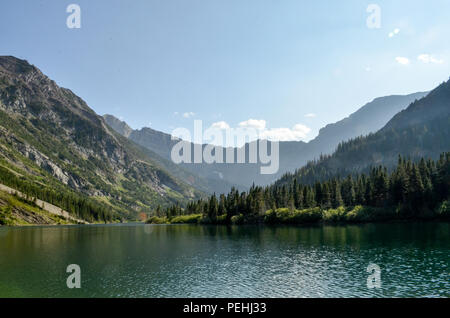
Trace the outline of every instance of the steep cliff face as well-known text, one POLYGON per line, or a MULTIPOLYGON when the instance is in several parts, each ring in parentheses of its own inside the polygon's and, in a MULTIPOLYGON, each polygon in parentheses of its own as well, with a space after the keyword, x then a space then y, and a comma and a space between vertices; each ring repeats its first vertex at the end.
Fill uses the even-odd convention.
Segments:
MULTIPOLYGON (((395 114, 408 107, 412 102, 425 96, 426 91, 407 95, 394 95, 377 98, 362 107, 348 117, 323 127, 317 137, 310 142, 294 141, 280 142, 279 147, 280 164, 278 173, 271 175, 260 175, 260 164, 181 164, 180 166, 207 180, 215 180, 210 183, 210 188, 215 192, 224 192, 223 189, 232 185, 244 191, 254 183, 258 185, 266 185, 273 182, 287 172, 292 172, 305 164, 310 160, 318 159, 321 155, 330 154, 335 150, 340 143, 356 137, 374 133, 383 127, 395 114)), ((124 122, 111 115, 104 115, 107 124, 119 133, 140 145, 157 153, 163 158, 170 159, 170 153, 173 146, 176 142, 172 140, 170 135, 148 128, 143 128, 139 130, 133 130, 124 122)), ((245 148, 248 149, 248 143, 245 148)))
POLYGON ((105 115, 103 116, 108 125, 121 135, 128 138, 133 131, 133 129, 124 122, 115 117, 111 115, 105 115))
POLYGON ((151 153, 118 134, 80 98, 67 89, 60 87, 35 67, 20 59, 2 56, 0 61, 0 164, 20 170, 19 173, 31 178, 51 176, 63 185, 86 195, 103 201, 124 211, 148 211, 159 204, 163 205, 177 201, 182 202, 199 196, 200 192, 174 177, 151 157, 151 153))

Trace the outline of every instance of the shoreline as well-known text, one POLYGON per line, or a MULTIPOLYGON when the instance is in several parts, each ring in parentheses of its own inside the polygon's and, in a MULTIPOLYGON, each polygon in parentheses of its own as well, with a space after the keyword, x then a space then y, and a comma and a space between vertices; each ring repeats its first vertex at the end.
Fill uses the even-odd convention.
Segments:
POLYGON ((49 224, 41 223, 19 224, 1 224, 0 228, 7 227, 33 227, 37 226, 48 227, 62 226, 105 225, 103 226, 114 225, 151 224, 156 225, 172 224, 217 225, 224 225, 228 226, 235 225, 308 225, 342 225, 355 224, 388 223, 407 222, 450 221, 450 208, 449 201, 444 201, 436 210, 421 210, 412 215, 404 213, 403 209, 390 207, 383 208, 367 206, 341 207, 334 209, 323 209, 318 207, 299 210, 294 209, 282 208, 267 211, 263 214, 251 217, 252 218, 245 217, 241 214, 232 216, 222 215, 218 216, 214 219, 209 219, 206 215, 200 214, 181 215, 170 217, 171 218, 153 216, 145 221, 131 220, 128 222, 119 222, 105 223, 101 222, 89 223, 59 223, 49 224))
POLYGON ((267 211, 262 215, 249 219, 245 219, 242 214, 230 218, 225 215, 218 216, 215 220, 208 219, 205 215, 197 214, 178 216, 170 218, 153 216, 146 221, 147 224, 172 224, 227 225, 256 225, 260 224, 269 225, 337 225, 356 224, 379 223, 404 222, 443 221, 450 221, 450 214, 448 201, 444 201, 436 211, 420 211, 414 216, 408 215, 404 215, 402 210, 395 208, 378 208, 367 206, 341 207, 334 209, 328 209, 314 208, 299 210, 292 210, 285 208, 267 211))
POLYGON ((0 225, 0 230, 5 229, 32 228, 50 228, 73 227, 119 226, 131 226, 135 225, 144 226, 150 225, 155 226, 179 226, 183 225, 204 226, 206 227, 211 226, 238 227, 252 227, 256 226, 269 227, 310 227, 333 226, 363 225, 378 224, 391 224, 414 223, 450 223, 450 219, 446 218, 410 219, 403 218, 405 219, 396 219, 381 221, 359 222, 328 222, 306 223, 263 223, 265 222, 257 223, 233 224, 202 223, 167 223, 159 224, 155 223, 139 222, 108 223, 69 224, 40 224, 18 225, 0 225))

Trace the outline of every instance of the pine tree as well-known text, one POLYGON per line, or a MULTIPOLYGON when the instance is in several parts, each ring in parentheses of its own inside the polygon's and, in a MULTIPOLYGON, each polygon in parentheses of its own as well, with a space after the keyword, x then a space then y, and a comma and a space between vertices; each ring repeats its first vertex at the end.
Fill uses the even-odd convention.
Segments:
POLYGON ((218 204, 217 199, 215 194, 213 194, 210 199, 209 203, 208 212, 208 216, 210 220, 214 221, 217 219, 218 213, 218 204))
POLYGON ((331 195, 328 183, 326 182, 322 185, 321 189, 322 195, 321 207, 326 209, 331 207, 331 195))
POLYGON ((309 187, 305 187, 306 191, 305 202, 305 207, 309 208, 317 206, 316 205, 315 197, 313 189, 309 187))
POLYGON ((419 170, 416 165, 413 165, 411 169, 410 176, 409 191, 408 189, 409 195, 409 202, 412 209, 415 210, 419 207, 423 205, 423 195, 425 191, 425 190, 420 174, 419 170))
POLYGON ((343 201, 341 193, 341 187, 338 181, 337 180, 333 180, 332 184, 333 190, 333 194, 332 199, 333 197, 332 203, 332 207, 335 208, 336 208, 343 205, 343 201))
POLYGON ((354 182, 351 175, 349 175, 344 182, 342 186, 343 191, 342 192, 342 197, 345 205, 348 206, 353 206, 355 202, 356 198, 355 187, 354 182))
POLYGON ((223 215, 227 214, 226 203, 225 205, 226 199, 224 194, 221 194, 220 197, 218 210, 218 214, 222 216, 223 215))
POLYGON ((375 169, 372 174, 373 184, 373 197, 372 195, 373 204, 380 207, 385 205, 387 202, 389 188, 389 184, 387 175, 387 171, 380 167, 376 169, 375 169))

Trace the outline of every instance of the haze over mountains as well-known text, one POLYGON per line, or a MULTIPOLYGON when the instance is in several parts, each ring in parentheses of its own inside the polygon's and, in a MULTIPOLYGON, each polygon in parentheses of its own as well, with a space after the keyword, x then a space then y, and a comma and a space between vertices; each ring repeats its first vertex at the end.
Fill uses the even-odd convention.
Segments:
MULTIPOLYGON (((382 165, 389 168, 396 165, 400 154, 414 161, 424 158, 438 159, 441 153, 446 152, 450 149, 450 80, 440 85, 424 97, 412 103, 409 107, 395 115, 382 129, 375 133, 353 139, 340 144, 336 151, 332 155, 327 156, 316 162, 312 162, 293 173, 288 173, 277 181, 275 185, 288 184, 294 181, 311 184, 315 182, 332 178, 339 175, 343 176, 354 173, 367 172, 371 167, 382 165)), ((450 172, 448 170, 446 183, 450 188, 450 172)))
POLYGON ((152 214, 158 206, 185 205, 210 193, 227 193, 234 185, 244 190, 254 183, 262 185, 275 182, 275 186, 297 181, 308 183, 342 174, 362 171, 380 163, 390 167, 395 163, 399 154, 409 156, 413 159, 428 156, 434 158, 450 148, 450 82, 444 83, 429 93, 419 93, 403 96, 389 96, 375 99, 347 118, 323 128, 315 139, 309 142, 280 142, 280 171, 274 175, 260 175, 260 164, 174 164, 170 159, 170 153, 175 141, 167 134, 148 128, 133 130, 124 122, 110 115, 99 116, 80 98, 67 89, 62 88, 29 63, 11 56, 0 56, 0 183, 22 192, 25 197, 39 198, 56 206, 87 222, 123 220, 135 220, 140 213, 152 214), (322 154, 332 154, 305 165, 310 160, 320 158, 322 154))
MULTIPOLYGON (((375 132, 383 127, 395 114, 404 109, 411 103, 427 94, 426 91, 407 95, 396 95, 377 98, 346 118, 321 129, 318 136, 308 143, 298 141, 280 142, 280 165, 278 173, 271 175, 264 175, 260 173, 260 164, 181 164, 182 167, 209 180, 215 180, 210 191, 219 192, 224 188, 223 182, 227 183, 226 187, 231 184, 242 190, 246 189, 254 183, 258 185, 266 185, 276 180, 286 172, 293 171, 311 160, 319 158, 321 154, 331 154, 336 148, 340 142, 359 136, 375 132)), ((119 133, 140 145, 157 153, 162 157, 170 160, 170 153, 172 148, 177 141, 172 140, 170 135, 150 128, 143 128, 135 131, 124 122, 107 113, 104 117, 107 124, 119 133)), ((245 145, 248 154, 249 144, 245 145)))

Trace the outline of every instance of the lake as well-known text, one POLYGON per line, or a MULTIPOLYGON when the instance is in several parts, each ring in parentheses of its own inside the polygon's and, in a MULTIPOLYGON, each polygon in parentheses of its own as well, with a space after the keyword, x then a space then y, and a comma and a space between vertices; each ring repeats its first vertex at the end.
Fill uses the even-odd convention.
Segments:
POLYGON ((286 226, 239 226, 155 225, 131 224, 46 227, 0 227, 0 297, 17 297, 450 297, 449 265, 450 255, 450 223, 426 222, 304 227, 286 226), (81 269, 81 289, 69 289, 66 285, 67 276, 66 269, 69 264, 78 264, 81 269), (371 263, 380 267, 381 288, 367 288, 367 268, 371 263))

